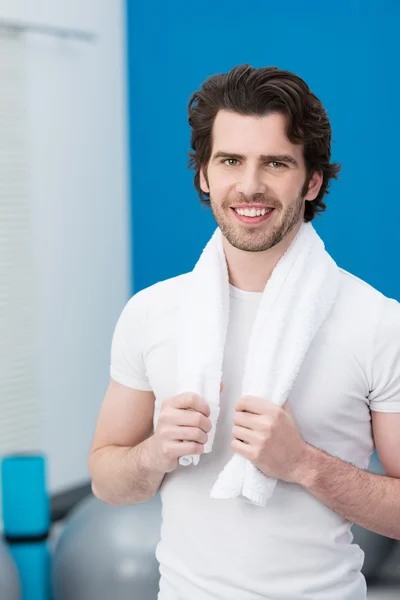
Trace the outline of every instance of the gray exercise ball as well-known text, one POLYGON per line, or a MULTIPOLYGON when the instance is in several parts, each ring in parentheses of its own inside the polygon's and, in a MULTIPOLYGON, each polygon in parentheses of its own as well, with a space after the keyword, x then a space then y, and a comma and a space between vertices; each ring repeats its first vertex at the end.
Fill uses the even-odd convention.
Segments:
POLYGON ((9 600, 21 600, 22 595, 19 575, 15 563, 7 546, 0 537, 0 599, 9 600))
MULTIPOLYGON (((362 571, 367 580, 378 576, 381 569, 391 556, 396 544, 396 540, 378 534, 356 524, 352 526, 352 531, 354 538, 353 543, 358 544, 365 554, 365 557, 362 571)), ((371 458, 368 471, 380 475, 386 475, 382 467, 376 452, 374 452, 371 458)))
POLYGON ((353 543, 358 544, 365 554, 364 563, 361 571, 368 580, 379 575, 380 570, 389 558, 395 546, 395 540, 378 534, 354 524, 352 530, 354 538, 353 543))
POLYGON ((52 568, 52 584, 54 600, 156 600, 159 588, 159 565, 155 555, 156 546, 160 538, 161 518, 161 503, 158 495, 145 503, 126 506, 108 505, 91 495, 79 504, 71 513, 59 537, 54 550, 52 568))

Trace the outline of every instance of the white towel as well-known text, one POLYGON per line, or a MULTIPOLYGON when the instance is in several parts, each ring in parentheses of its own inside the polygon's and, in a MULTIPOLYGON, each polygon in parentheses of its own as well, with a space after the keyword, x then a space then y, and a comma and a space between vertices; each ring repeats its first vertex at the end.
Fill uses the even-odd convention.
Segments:
MULTIPOLYGON (((296 237, 275 267, 262 295, 250 337, 241 394, 261 397, 282 407, 288 396, 311 342, 332 308, 339 289, 339 268, 326 251, 323 243, 311 223, 303 223, 296 237)), ((177 393, 192 392, 201 395, 209 404, 212 427, 204 452, 210 452, 214 441, 219 411, 220 387, 225 343, 229 314, 229 282, 227 265, 223 247, 221 230, 217 228, 182 289, 179 308, 177 374, 177 393)), ((275 487, 276 480, 268 477, 241 455, 235 454, 220 474, 210 494, 214 498, 230 498, 242 496, 248 501, 264 507, 275 487)), ((180 465, 198 464, 200 455, 181 457, 180 465)))

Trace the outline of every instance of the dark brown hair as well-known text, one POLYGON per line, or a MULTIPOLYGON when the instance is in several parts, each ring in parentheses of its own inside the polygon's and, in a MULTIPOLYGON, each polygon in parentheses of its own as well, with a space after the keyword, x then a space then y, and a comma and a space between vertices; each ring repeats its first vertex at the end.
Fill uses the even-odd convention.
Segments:
POLYGON ((198 91, 193 93, 188 106, 189 122, 191 129, 191 147, 193 151, 189 151, 189 168, 195 171, 194 184, 202 202, 209 205, 209 195, 202 191, 200 185, 200 167, 206 168, 211 156, 213 124, 218 111, 222 109, 249 116, 263 116, 273 113, 281 113, 287 116, 287 137, 294 144, 304 143, 304 157, 307 175, 303 193, 307 191, 310 178, 315 170, 322 172, 323 180, 319 193, 315 200, 306 202, 304 221, 308 222, 314 219, 316 213, 322 213, 326 208, 323 198, 328 192, 330 180, 337 177, 341 166, 336 163, 330 163, 331 153, 331 126, 326 112, 321 102, 311 91, 306 83, 298 75, 273 67, 268 67, 256 69, 247 64, 236 67, 226 74, 215 75, 206 80, 198 91))

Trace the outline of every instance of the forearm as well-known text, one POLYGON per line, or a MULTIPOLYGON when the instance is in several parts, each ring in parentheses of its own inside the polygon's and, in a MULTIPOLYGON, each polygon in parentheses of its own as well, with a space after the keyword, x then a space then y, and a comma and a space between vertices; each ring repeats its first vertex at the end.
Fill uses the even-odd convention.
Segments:
POLYGON ((308 448, 306 458, 299 472, 298 483, 331 509, 350 521, 379 534, 396 539, 400 539, 400 480, 367 472, 307 444, 308 448))
POLYGON ((92 488, 95 495, 104 502, 112 504, 135 504, 144 502, 155 496, 159 489, 165 474, 165 472, 156 468, 152 464, 149 438, 135 447, 129 447, 109 446, 93 451, 89 458, 89 468, 92 479, 92 488))

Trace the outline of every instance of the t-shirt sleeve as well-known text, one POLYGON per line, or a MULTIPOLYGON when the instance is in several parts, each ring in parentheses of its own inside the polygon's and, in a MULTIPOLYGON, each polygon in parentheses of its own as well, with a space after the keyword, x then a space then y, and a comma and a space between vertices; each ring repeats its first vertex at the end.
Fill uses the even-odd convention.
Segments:
POLYGON ((375 336, 375 340, 372 351, 373 352, 372 367, 372 388, 369 395, 370 409, 374 411, 385 412, 400 412, 400 303, 393 299, 384 298, 381 312, 375 336))
POLYGON ((116 324, 112 340, 111 349, 111 355, 110 374, 111 378, 128 387, 143 391, 152 391, 147 375, 145 364, 143 357, 143 349, 145 345, 146 319, 146 304, 143 292, 139 292, 131 298, 125 306, 116 324))

